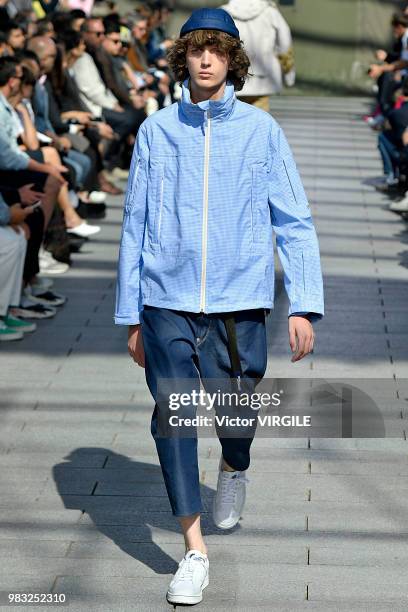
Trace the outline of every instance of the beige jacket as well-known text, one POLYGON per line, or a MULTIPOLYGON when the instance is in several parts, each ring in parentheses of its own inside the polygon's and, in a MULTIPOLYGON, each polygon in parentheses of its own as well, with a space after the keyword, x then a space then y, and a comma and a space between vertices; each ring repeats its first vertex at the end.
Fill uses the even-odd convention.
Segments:
POLYGON ((240 36, 243 42, 251 63, 250 72, 254 75, 249 77, 242 91, 237 94, 243 96, 271 95, 281 92, 284 83, 289 86, 294 84, 295 77, 293 61, 292 39, 289 26, 279 11, 275 3, 269 0, 229 0, 228 4, 222 6, 233 18, 240 32, 240 36), (283 73, 281 64, 279 55, 285 68, 285 74, 283 73))

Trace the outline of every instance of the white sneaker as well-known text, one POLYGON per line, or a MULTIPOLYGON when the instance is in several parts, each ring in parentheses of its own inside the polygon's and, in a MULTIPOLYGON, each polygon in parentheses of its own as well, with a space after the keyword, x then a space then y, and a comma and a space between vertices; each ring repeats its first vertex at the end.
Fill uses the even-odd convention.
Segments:
POLYGON ((23 294, 30 299, 31 302, 41 304, 47 307, 48 306, 54 307, 63 305, 66 301, 66 297, 60 294, 55 293, 49 290, 45 291, 42 291, 38 289, 33 289, 29 284, 23 289, 23 294))
POLYGON ((245 503, 246 493, 246 487, 245 483, 249 480, 245 477, 246 471, 227 471, 221 469, 222 463, 222 457, 220 458, 219 470, 216 494, 213 501, 213 519, 216 526, 221 529, 229 529, 235 526, 239 521, 245 503))
POLYGON ((102 229, 98 226, 93 226, 84 221, 77 226, 73 228, 68 228, 67 231, 68 233, 73 234, 82 238, 86 238, 96 234, 102 229))
POLYGON ((34 304, 30 305, 26 303, 26 305, 14 307, 10 308, 10 312, 13 317, 24 319, 45 319, 54 317, 56 314, 56 309, 51 307, 47 307, 41 304, 34 304))
POLYGON ((189 550, 179 564, 178 570, 170 583, 167 593, 167 602, 175 604, 196 604, 202 601, 202 591, 209 583, 209 563, 208 556, 197 550, 189 550))
POLYGON ((408 212, 408 197, 404 197, 403 199, 398 202, 392 202, 389 207, 390 210, 394 212, 408 212))
POLYGON ((107 197, 107 194, 102 191, 91 191, 88 195, 88 202, 96 204, 100 204, 105 202, 107 197))
POLYGON ((57 262, 54 264, 50 262, 44 262, 40 261, 40 276, 45 274, 50 275, 56 275, 63 274, 68 271, 70 266, 63 262, 57 262))
POLYGON ((69 265, 65 263, 57 261, 50 252, 41 247, 39 253, 39 259, 40 275, 45 274, 52 274, 52 275, 65 273, 69 269, 69 265))

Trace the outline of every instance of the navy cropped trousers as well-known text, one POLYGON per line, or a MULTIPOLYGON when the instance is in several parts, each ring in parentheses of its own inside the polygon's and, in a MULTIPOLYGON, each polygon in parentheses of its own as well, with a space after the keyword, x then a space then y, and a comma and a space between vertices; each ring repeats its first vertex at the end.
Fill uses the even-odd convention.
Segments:
MULTIPOLYGON (((161 436, 158 431, 158 396, 161 380, 191 379, 190 389, 200 390, 200 379, 206 392, 214 392, 214 388, 207 388, 216 381, 222 379, 230 386, 232 373, 227 334, 224 321, 218 313, 207 314, 173 310, 145 304, 140 317, 145 355, 145 372, 147 385, 156 403, 151 420, 151 433, 155 441, 166 488, 173 514, 177 516, 188 516, 202 511, 203 507, 201 502, 197 450, 197 437, 161 436)), ((234 312, 237 346, 241 364, 242 378, 246 392, 252 392, 265 373, 267 364, 267 350, 264 307, 234 312)), ((243 437, 221 435, 217 432, 225 461, 236 470, 246 470, 250 462, 250 448, 257 425, 243 437)), ((222 414, 224 407, 218 406, 215 411, 222 414)), ((190 411, 189 416, 195 416, 190 411)))

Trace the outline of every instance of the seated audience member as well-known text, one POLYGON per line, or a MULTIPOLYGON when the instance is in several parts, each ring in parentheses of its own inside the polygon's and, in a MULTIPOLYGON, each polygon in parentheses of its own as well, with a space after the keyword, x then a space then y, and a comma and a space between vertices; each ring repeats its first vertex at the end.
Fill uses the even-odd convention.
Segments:
POLYGON ((407 74, 408 64, 408 17, 402 14, 394 14, 391 24, 394 37, 397 39, 399 52, 392 54, 389 58, 380 52, 378 56, 382 64, 371 64, 369 76, 377 81, 378 89, 378 93, 377 97, 380 113, 369 121, 370 125, 374 128, 382 124, 393 108, 394 104, 394 96, 395 92, 401 85, 403 77, 407 74))
MULTIPOLYGON (((376 186, 377 190, 385 192, 392 196, 396 193, 405 195, 408 191, 408 78, 406 77, 403 84, 402 93, 402 98, 400 107, 391 111, 388 117, 388 121, 390 128, 385 130, 379 134, 379 149, 383 160, 384 172, 386 179, 384 184, 376 186)), ((408 194, 401 198, 391 202, 389 206, 390 210, 394 212, 406 215, 408 212, 408 194)))
MULTIPOLYGON (((82 186, 91 166, 91 162, 87 156, 73 148, 70 140, 63 135, 59 136, 55 132, 50 120, 49 113, 50 102, 46 85, 47 75, 53 68, 57 52, 55 44, 51 39, 44 37, 34 37, 29 42, 29 49, 35 53, 39 59, 42 77, 36 82, 34 111, 37 129, 51 138, 54 145, 58 147, 64 164, 71 166, 74 170, 74 176, 69 179, 71 189, 68 194, 67 185, 61 186, 58 202, 63 211, 68 232, 83 238, 92 236, 100 231, 100 227, 90 225, 76 213, 74 209, 78 204, 78 199, 75 192, 77 187, 82 186)), ((45 155, 52 156, 52 160, 60 160, 58 151, 50 146, 44 154, 44 148, 39 148, 38 142, 36 149, 29 151, 29 155, 39 160, 45 159, 45 155)))
POLYGON ((391 129, 386 129, 381 132, 378 137, 378 147, 382 158, 384 171, 384 185, 377 186, 380 191, 388 191, 394 186, 399 185, 401 156, 405 151, 405 147, 403 141, 403 136, 408 126, 408 81, 407 76, 403 82, 401 106, 391 111, 388 116, 388 122, 391 129))
POLYGON ((14 21, 10 21, 4 29, 5 39, 6 48, 9 55, 14 55, 18 51, 24 48, 25 44, 25 35, 21 25, 14 21))
POLYGON ((100 190, 113 195, 119 195, 124 192, 108 180, 104 168, 104 155, 109 142, 113 140, 115 135, 110 125, 102 121, 95 121, 90 110, 82 100, 75 80, 71 73, 71 69, 75 62, 86 51, 81 34, 70 29, 61 40, 63 51, 63 63, 61 71, 57 74, 58 70, 58 65, 51 75, 54 99, 61 117, 63 121, 75 121, 84 127, 83 134, 90 142, 97 157, 98 180, 100 190))
MULTIPOLYGON (((40 146, 36 130, 31 118, 27 103, 30 93, 27 88, 31 86, 24 81, 30 81, 28 73, 25 78, 23 69, 23 76, 21 89, 10 101, 14 108, 16 116, 17 130, 20 138, 28 155, 38 161, 52 164, 57 166, 62 164, 58 151, 53 146, 40 146), (23 102, 23 94, 25 97, 25 105, 23 102)), ((94 226, 89 226, 79 215, 72 204, 72 196, 68 190, 68 184, 64 184, 60 188, 58 195, 57 201, 60 208, 63 213, 65 222, 68 232, 83 237, 87 237, 93 233, 96 233, 94 226)))
POLYGON ((150 3, 151 13, 149 20, 149 34, 146 46, 149 64, 157 64, 163 66, 167 66, 166 55, 167 51, 175 44, 172 40, 166 36, 165 25, 168 19, 170 11, 169 7, 159 0, 155 0, 154 2, 150 3))
POLYGON ((98 67, 96 58, 98 49, 101 45, 105 33, 102 19, 90 18, 83 23, 84 35, 87 51, 72 65, 72 73, 81 94, 82 100, 91 111, 95 117, 102 117, 112 128, 119 138, 112 141, 106 153, 105 159, 108 169, 111 170, 120 165, 123 149, 129 135, 135 136, 140 125, 146 116, 143 110, 129 107, 124 108, 107 86, 98 67))
POLYGON ((36 24, 36 29, 35 36, 47 36, 54 39, 56 38, 56 33, 51 18, 48 16, 38 20, 36 24))
POLYGON ((148 30, 148 20, 141 13, 137 12, 130 15, 128 19, 128 25, 131 31, 132 41, 127 56, 128 61, 134 72, 139 87, 146 88, 154 92, 157 98, 158 108, 163 108, 171 103, 170 88, 171 79, 164 71, 156 66, 150 66, 149 62, 147 49, 144 41, 148 30))
POLYGON ((43 192, 42 200, 46 226, 52 214, 60 186, 66 182, 61 173, 66 169, 63 167, 37 161, 19 148, 13 115, 13 110, 7 99, 19 92, 22 75, 22 67, 14 57, 1 57, 0 62, 0 123, 2 127, 0 131, 0 185, 6 185, 14 190, 28 184, 35 184, 38 190, 43 192))
POLYGON ((103 77, 104 81, 123 107, 133 107, 139 109, 144 108, 145 102, 144 96, 138 93, 138 87, 135 87, 136 78, 132 88, 129 85, 129 79, 125 75, 132 75, 132 70, 124 58, 120 56, 120 52, 122 43, 119 23, 109 18, 103 20, 105 30, 105 34, 101 46, 96 53, 97 64, 103 77))
POLYGON ((22 224, 29 215, 33 213, 32 207, 22 208, 20 204, 15 204, 9 207, 0 194, 0 341, 9 341, 22 339, 25 332, 31 332, 36 329, 36 325, 25 322, 12 314, 11 309, 12 305, 19 306, 21 296, 24 265, 27 247, 26 236, 22 224))
POLYGON ((81 31, 82 26, 85 21, 87 16, 86 15, 84 11, 80 9, 74 9, 70 11, 71 22, 70 26, 72 30, 79 32, 81 31))

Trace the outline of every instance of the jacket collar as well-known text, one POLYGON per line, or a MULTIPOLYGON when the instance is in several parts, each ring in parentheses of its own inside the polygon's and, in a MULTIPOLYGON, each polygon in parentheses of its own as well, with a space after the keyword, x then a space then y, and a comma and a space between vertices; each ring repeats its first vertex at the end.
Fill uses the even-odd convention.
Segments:
POLYGON ((233 111, 236 100, 235 90, 233 84, 227 80, 223 97, 218 100, 207 100, 194 104, 191 100, 189 85, 189 79, 186 79, 182 84, 182 98, 181 96, 180 104, 183 114, 187 117, 204 120, 204 112, 209 111, 211 119, 216 119, 221 121, 227 119, 233 111))

